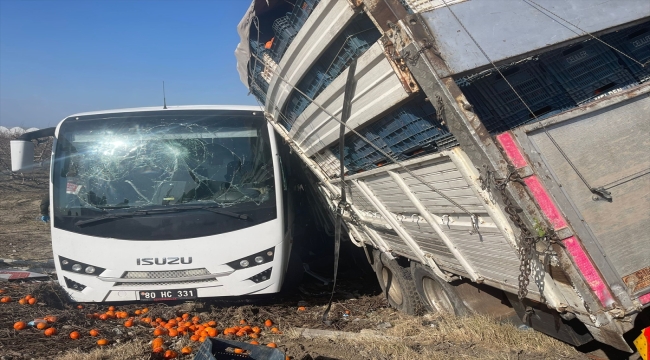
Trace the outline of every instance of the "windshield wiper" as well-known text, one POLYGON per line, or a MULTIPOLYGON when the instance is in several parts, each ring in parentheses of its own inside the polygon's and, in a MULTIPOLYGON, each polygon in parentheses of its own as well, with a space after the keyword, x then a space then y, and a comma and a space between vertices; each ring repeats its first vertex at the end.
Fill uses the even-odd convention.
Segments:
POLYGON ((152 215, 158 214, 179 212, 193 210, 206 210, 218 214, 235 218, 242 220, 249 220, 250 216, 247 214, 241 214, 222 209, 220 205, 203 205, 201 206, 177 206, 162 208, 145 210, 141 210, 125 213, 118 213, 110 214, 96 218, 87 220, 81 220, 76 222, 75 225, 79 227, 83 227, 102 222, 118 219, 152 215))

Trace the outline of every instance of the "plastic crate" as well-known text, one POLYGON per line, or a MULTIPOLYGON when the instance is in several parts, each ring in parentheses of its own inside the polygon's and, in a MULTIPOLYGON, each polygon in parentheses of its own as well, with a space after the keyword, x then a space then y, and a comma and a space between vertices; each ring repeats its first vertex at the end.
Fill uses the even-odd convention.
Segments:
POLYGON ((473 105, 482 122, 491 133, 504 131, 521 125, 534 120, 545 114, 576 106, 574 101, 554 77, 545 72, 537 61, 532 60, 502 67, 497 71, 486 72, 475 78, 470 78, 467 85, 461 89, 473 105))
POLYGON ((619 63, 618 59, 608 47, 596 40, 590 40, 567 48, 562 48, 540 56, 540 60, 550 72, 567 91, 576 103, 580 103, 590 99, 602 93, 634 83, 635 79, 625 66, 619 63))
MULTIPOLYGON (((642 64, 650 61, 650 21, 636 26, 602 36, 602 40, 627 55, 631 57, 642 64)), ((639 82, 644 82, 650 80, 650 62, 643 67, 622 54, 615 54, 621 59, 630 71, 639 82)))
POLYGON ((435 110, 431 104, 427 102, 405 105, 377 122, 369 126, 369 130, 379 135, 385 142, 392 152, 401 156, 423 147, 435 147, 435 141, 449 134, 448 130, 438 122, 436 115, 435 110))

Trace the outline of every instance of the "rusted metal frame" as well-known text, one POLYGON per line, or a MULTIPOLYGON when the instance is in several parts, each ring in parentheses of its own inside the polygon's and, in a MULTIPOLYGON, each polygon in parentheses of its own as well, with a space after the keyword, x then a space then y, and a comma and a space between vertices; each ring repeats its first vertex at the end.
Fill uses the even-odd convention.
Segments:
POLYGON ((382 215, 387 222, 393 227, 393 229, 412 251, 421 263, 429 265, 437 276, 447 281, 451 278, 441 270, 432 258, 426 255, 415 241, 410 235, 407 230, 402 227, 392 215, 392 214, 378 198, 373 194, 371 189, 367 186, 363 180, 355 181, 355 182, 361 192, 375 207, 382 215))
MULTIPOLYGON (((528 133, 534 131, 525 126, 512 130, 521 147, 530 159, 530 163, 546 188, 551 194, 564 215, 569 221, 572 227, 594 263, 616 297, 627 312, 639 310, 634 304, 621 277, 608 259, 595 236, 585 224, 584 219, 570 197, 561 185, 557 176, 547 164, 545 159, 532 141, 528 138, 528 133)), ((562 120, 554 120, 553 124, 569 121, 580 116, 609 107, 629 99, 629 93, 623 93, 608 99, 610 101, 596 101, 585 111, 574 112, 572 116, 564 115, 562 120)), ((643 91, 637 92, 640 97, 650 90, 650 84, 643 91)))
POLYGON ((442 230, 440 226, 426 208, 415 196, 408 187, 408 186, 400 175, 392 171, 386 171, 390 176, 409 199, 420 213, 420 214, 436 233, 442 241, 445 244, 467 273, 472 281, 477 282, 482 282, 484 279, 471 265, 460 251, 456 247, 446 234, 442 230))
MULTIPOLYGON (((489 133, 476 115, 471 110, 472 108, 452 78, 441 79, 438 75, 436 68, 445 67, 444 62, 435 52, 428 49, 418 56, 417 60, 408 64, 410 70, 429 99, 436 107, 438 113, 446 123, 450 131, 454 135, 474 166, 496 172, 499 176, 505 178, 508 172, 508 163, 489 133)), ((534 200, 529 196, 525 188, 518 184, 509 183, 506 190, 513 202, 523 209, 523 220, 530 228, 534 228, 535 220, 546 223, 534 200)), ((412 54, 416 54, 421 48, 416 42, 427 43, 429 36, 416 15, 409 15, 405 22, 400 22, 402 30, 415 41, 408 45, 402 52, 408 51, 412 54)), ((584 278, 575 272, 571 272, 571 279, 575 287, 588 307, 594 310, 602 308, 598 300, 592 292, 584 278)), ((573 267, 571 260, 567 255, 561 252, 558 258, 563 267, 573 267)), ((503 207, 504 203, 497 191, 493 191, 494 197, 498 204, 503 207)))
POLYGON ((364 2, 364 9, 373 21, 379 27, 382 32, 385 32, 390 29, 390 24, 396 24, 401 19, 407 16, 408 12, 405 7, 401 4, 399 0, 385 0, 367 1, 364 2))

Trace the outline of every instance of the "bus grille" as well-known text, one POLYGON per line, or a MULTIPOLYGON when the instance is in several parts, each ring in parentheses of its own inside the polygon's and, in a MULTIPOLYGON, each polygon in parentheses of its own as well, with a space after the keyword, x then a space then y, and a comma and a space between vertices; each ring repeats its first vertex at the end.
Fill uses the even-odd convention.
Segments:
POLYGON ((210 273, 207 269, 203 268, 198 269, 177 270, 165 271, 127 271, 121 278, 128 279, 160 279, 179 278, 196 276, 205 275, 209 275, 210 273))
POLYGON ((155 282, 151 283, 147 282, 148 283, 140 282, 127 282, 129 283, 121 282, 117 282, 112 286, 140 286, 140 287, 144 286, 163 285, 168 285, 172 284, 175 285, 179 285, 199 283, 212 282, 217 281, 214 279, 200 279, 202 280, 179 281, 175 281, 173 282, 169 281, 155 282))

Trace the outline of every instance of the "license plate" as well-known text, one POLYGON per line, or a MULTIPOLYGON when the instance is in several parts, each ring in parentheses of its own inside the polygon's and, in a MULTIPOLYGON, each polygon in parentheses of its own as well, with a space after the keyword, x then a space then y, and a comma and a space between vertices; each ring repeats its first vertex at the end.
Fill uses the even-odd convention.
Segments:
POLYGON ((169 301, 176 300, 193 299, 197 297, 197 289, 183 289, 181 290, 161 290, 139 291, 140 299, 142 301, 169 301))

